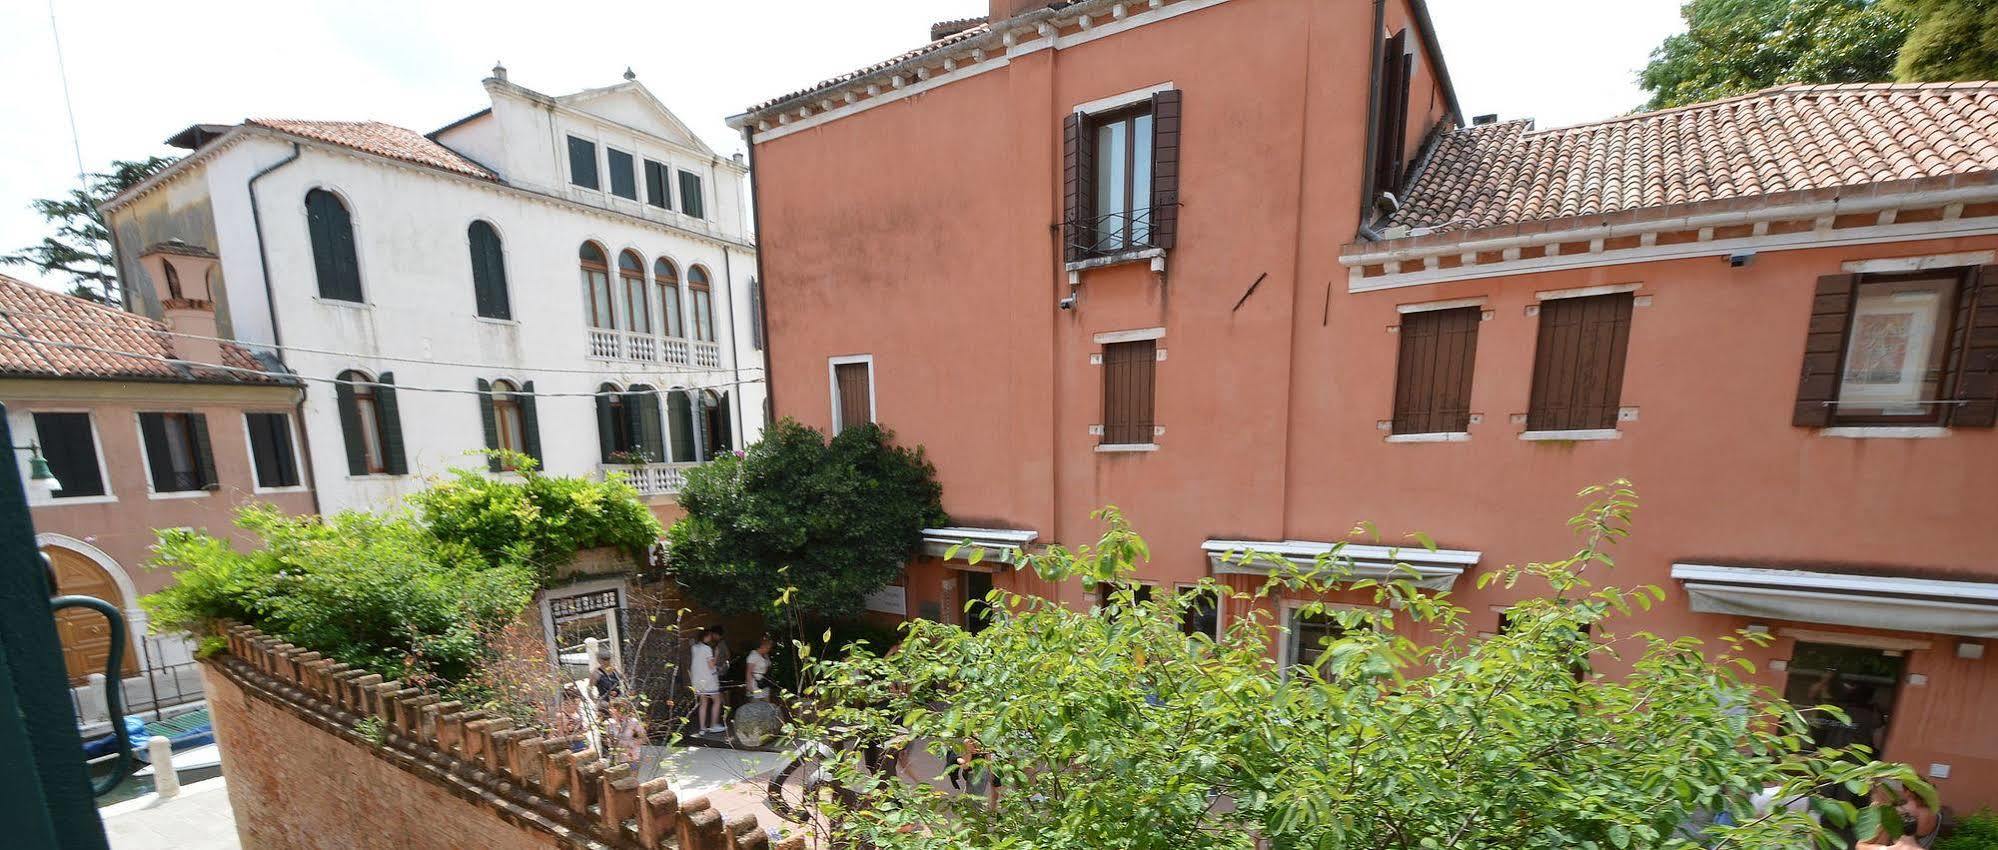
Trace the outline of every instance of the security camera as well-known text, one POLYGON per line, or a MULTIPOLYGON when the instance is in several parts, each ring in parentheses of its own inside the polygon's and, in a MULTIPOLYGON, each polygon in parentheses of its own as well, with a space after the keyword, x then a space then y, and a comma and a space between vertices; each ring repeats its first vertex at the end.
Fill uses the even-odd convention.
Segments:
POLYGON ((1747 266, 1755 256, 1755 251, 1751 250, 1744 250, 1735 252, 1728 255, 1727 260, 1730 267, 1735 268, 1739 268, 1747 266))
POLYGON ((1058 303, 1059 309, 1066 311, 1075 309, 1077 298, 1072 294, 1061 299, 1058 303))

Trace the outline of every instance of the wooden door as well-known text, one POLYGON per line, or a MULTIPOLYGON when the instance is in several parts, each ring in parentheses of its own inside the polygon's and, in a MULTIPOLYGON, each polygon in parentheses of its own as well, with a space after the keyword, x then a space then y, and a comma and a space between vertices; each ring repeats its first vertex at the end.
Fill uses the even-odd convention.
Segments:
MULTIPOLYGON (((57 615, 58 630, 66 667, 73 685, 85 684, 89 673, 104 673, 111 643, 110 626, 99 612, 83 609, 67 609, 57 615)), ((116 582, 91 558, 67 549, 51 547, 44 549, 54 568, 58 595, 83 595, 105 600, 122 610, 127 603, 116 582)), ((122 665, 124 676, 133 676, 139 673, 136 654, 129 634, 122 665)))

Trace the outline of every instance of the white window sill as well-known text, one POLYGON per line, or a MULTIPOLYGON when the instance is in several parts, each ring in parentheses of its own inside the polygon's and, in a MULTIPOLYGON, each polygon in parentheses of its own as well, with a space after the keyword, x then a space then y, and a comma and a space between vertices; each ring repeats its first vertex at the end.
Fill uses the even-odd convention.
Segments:
POLYGON ((1143 444, 1098 444, 1094 450, 1098 453, 1131 453, 1154 452, 1158 451, 1159 447, 1157 443, 1145 443, 1143 444))
POLYGON ((162 493, 149 493, 149 500, 174 500, 204 498, 211 495, 211 491, 205 490, 174 491, 162 493))
POLYGON ((1422 433, 1393 434, 1386 436, 1384 441, 1388 443, 1425 443, 1466 442, 1470 441, 1470 434, 1466 432, 1432 432, 1422 433))
POLYGON ((1621 432, 1615 428, 1603 429, 1553 430, 1549 431, 1524 431, 1518 437, 1526 441, 1546 441, 1567 442, 1617 440, 1621 438, 1621 432))
POLYGON ((310 488, 302 485, 270 488, 257 487, 252 489, 253 495, 269 495, 303 493, 308 492, 310 488))
POLYGON ((84 496, 63 498, 51 497, 43 498, 31 503, 31 507, 59 507, 71 505, 89 505, 115 503, 118 498, 114 495, 107 494, 102 496, 84 496))
POLYGON ((359 482, 372 481, 393 481, 408 477, 408 474, 396 475, 385 473, 371 473, 363 475, 356 475, 350 474, 346 476, 346 480, 359 482))
POLYGON ((1155 270, 1163 270, 1163 260, 1165 256, 1165 250, 1160 248, 1144 248, 1088 258, 1065 263, 1065 269, 1070 272, 1077 272, 1085 270, 1129 263, 1152 260, 1155 270))
POLYGON ((479 315, 475 315, 475 320, 481 323, 493 325, 504 326, 517 327, 521 324, 519 320, 506 318, 490 317, 479 315))
POLYGON ((359 302, 315 296, 311 300, 320 305, 324 306, 358 310, 372 310, 374 305, 365 301, 359 302))
POLYGON ((1947 437, 1950 433, 1950 428, 1939 426, 1839 426, 1821 429, 1819 433, 1821 437, 1856 439, 1930 439, 1947 437))

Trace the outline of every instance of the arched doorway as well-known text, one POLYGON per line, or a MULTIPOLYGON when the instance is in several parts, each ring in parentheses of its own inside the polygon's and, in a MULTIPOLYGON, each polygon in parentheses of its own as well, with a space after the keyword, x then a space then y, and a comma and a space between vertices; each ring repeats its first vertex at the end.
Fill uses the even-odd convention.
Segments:
MULTIPOLYGON (((57 614, 57 625, 66 667, 73 685, 85 684, 88 674, 104 672, 110 649, 111 628, 100 613, 83 609, 67 609, 57 614)), ((121 609, 128 607, 125 586, 94 558, 84 553, 57 545, 45 545, 41 550, 48 556, 56 578, 58 595, 82 595, 102 599, 121 609)), ((127 649, 122 660, 123 676, 133 676, 139 673, 137 654, 128 635, 127 649)))

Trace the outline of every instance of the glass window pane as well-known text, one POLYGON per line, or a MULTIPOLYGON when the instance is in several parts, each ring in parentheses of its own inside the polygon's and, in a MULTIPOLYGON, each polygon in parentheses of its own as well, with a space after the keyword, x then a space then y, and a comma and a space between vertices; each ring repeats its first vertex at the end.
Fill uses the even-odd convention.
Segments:
POLYGON ((1125 166, 1128 153, 1126 149, 1126 126, 1122 121, 1098 126, 1097 131, 1095 166, 1095 213, 1097 224, 1097 238, 1095 247, 1099 250, 1113 250, 1121 245, 1122 224, 1127 211, 1125 189, 1127 177, 1125 166))
POLYGON ((568 140, 568 149, 572 184, 595 190, 599 185, 595 143, 571 136, 568 140))
POLYGON ((607 275, 603 271, 585 270, 584 275, 591 292, 592 302, 592 326, 601 329, 615 329, 613 302, 607 275))
POLYGON ((1146 244, 1149 239, 1149 230, 1151 218, 1151 204, 1153 116, 1147 113, 1138 116, 1133 120, 1130 143, 1132 147, 1130 201, 1131 222, 1130 241, 1137 244, 1146 244))
POLYGON ((713 331, 710 295, 707 291, 694 291, 693 296, 693 301, 695 312, 695 330, 696 338, 703 341, 714 341, 713 331))
POLYGON ((643 333, 650 333, 652 329, 645 291, 645 281, 639 277, 624 277, 626 302, 625 307, 625 320, 628 330, 643 333))
POLYGON ((628 153, 614 149, 606 148, 610 187, 613 194, 622 197, 635 200, 637 196, 635 177, 635 166, 633 157, 628 153))
POLYGON ((683 336, 679 292, 676 285, 666 283, 658 286, 660 305, 666 336, 679 338, 683 336))
POLYGON ((1853 307, 1837 413, 1841 416, 1930 418, 1938 413, 1937 401, 1945 365, 1946 339, 1958 281, 1954 278, 1863 282, 1853 307))

